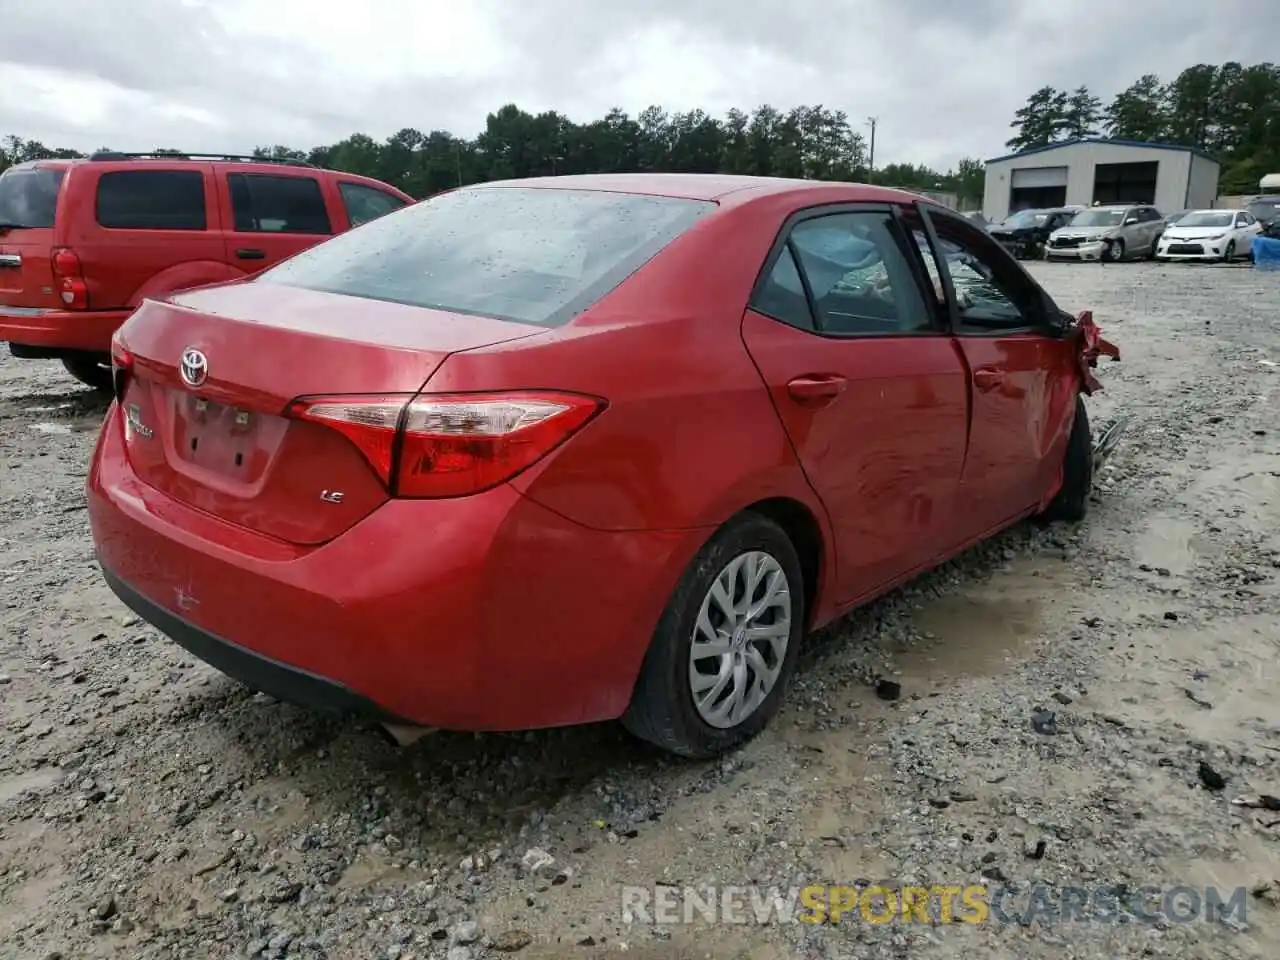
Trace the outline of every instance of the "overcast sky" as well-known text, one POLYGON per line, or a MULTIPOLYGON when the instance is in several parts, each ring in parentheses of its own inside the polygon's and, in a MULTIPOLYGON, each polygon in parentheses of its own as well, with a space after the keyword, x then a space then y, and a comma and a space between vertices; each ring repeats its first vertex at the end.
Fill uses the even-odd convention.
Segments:
POLYGON ((923 162, 945 169, 961 156, 989 157, 1002 153, 1013 112, 1031 91, 1045 83, 1067 88, 1086 83, 1106 99, 1146 71, 1168 78, 1196 62, 1280 60, 1280 0, 788 0, 310 0, 0 0, 0 137, 10 133, 60 147, 245 151, 272 142, 309 149, 361 130, 381 140, 404 126, 475 135, 487 113, 512 100, 530 111, 556 109, 579 121, 596 118, 615 105, 634 113, 654 102, 674 111, 700 107, 719 115, 734 106, 817 104, 843 109, 860 125, 869 114, 879 117, 876 163, 923 162))

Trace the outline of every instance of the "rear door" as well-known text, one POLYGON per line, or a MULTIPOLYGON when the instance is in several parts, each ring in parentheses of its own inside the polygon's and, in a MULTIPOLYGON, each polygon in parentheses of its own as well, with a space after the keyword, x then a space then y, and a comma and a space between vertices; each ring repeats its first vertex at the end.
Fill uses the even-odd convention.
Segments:
POLYGON ((228 164, 220 166, 217 181, 226 224, 226 255, 229 263, 251 274, 265 269, 337 233, 318 174, 282 169, 279 173, 247 172, 228 164))
POLYGON ((955 310, 952 321, 956 340, 967 363, 972 399, 972 418, 959 494, 970 536, 978 536, 1023 513, 1040 499, 1058 465, 1048 456, 1064 420, 1064 392, 1051 389, 1058 373, 1072 362, 1069 344, 1043 335, 1041 297, 1026 273, 988 235, 935 206, 922 204, 908 216, 910 227, 930 273, 954 291, 955 310))
POLYGON ((962 471, 967 420, 965 371, 962 360, 923 293, 924 277, 907 252, 908 237, 889 206, 854 205, 804 211, 786 224, 766 265, 743 321, 743 338, 761 373, 807 477, 827 509, 836 538, 838 595, 841 602, 852 602, 936 557, 950 545, 954 494, 962 471))
POLYGON ((206 265, 223 263, 223 249, 209 163, 185 161, 175 163, 147 159, 124 165, 86 163, 73 172, 76 201, 64 234, 67 244, 79 259, 88 288, 88 305, 91 310, 127 309, 136 306, 143 290, 161 293, 207 280, 206 265), (95 178, 90 187, 81 190, 81 178, 95 178))
POLYGON ((26 164, 9 168, 0 174, 0 307, 15 307, 23 309, 55 309, 61 306, 54 283, 51 261, 57 205, 65 176, 65 168, 26 164))
POLYGON ((1164 222, 1158 211, 1153 207, 1141 207, 1138 214, 1143 231, 1144 249, 1153 250, 1163 232, 1164 222))

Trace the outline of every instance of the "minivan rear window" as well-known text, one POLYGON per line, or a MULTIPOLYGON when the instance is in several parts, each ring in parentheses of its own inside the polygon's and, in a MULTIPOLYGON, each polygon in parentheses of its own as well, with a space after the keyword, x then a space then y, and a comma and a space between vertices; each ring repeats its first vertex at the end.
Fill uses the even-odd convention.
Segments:
POLYGON ((0 227, 15 228, 49 228, 54 226, 57 199, 65 171, 60 168, 21 168, 13 167, 0 174, 0 227))
POLYGON ((256 281, 548 326, 562 325, 608 293, 716 205, 706 201, 586 190, 480 186, 449 192, 386 215, 314 247, 259 275, 256 281))

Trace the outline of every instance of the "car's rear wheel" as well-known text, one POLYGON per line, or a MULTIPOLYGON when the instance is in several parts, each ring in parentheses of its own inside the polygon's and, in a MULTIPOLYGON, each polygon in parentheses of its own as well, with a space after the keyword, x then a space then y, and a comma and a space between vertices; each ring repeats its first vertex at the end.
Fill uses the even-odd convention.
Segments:
POLYGON ((748 511, 729 522, 712 537, 687 567, 661 617, 647 653, 623 724, 632 734, 673 753, 693 759, 705 759, 729 750, 757 734, 778 710, 794 668, 806 617, 803 575, 796 548, 781 527, 767 518, 748 511))
POLYGON ((1077 395, 1075 414, 1064 457, 1062 486, 1054 498, 1038 517, 1044 524, 1056 521, 1079 522, 1086 518, 1093 482, 1093 455, 1092 434, 1087 411, 1083 398, 1077 395))
POLYGON ((62 362, 66 370, 79 381, 103 393, 111 392, 113 384, 113 375, 109 360, 92 355, 76 355, 62 358, 62 362))

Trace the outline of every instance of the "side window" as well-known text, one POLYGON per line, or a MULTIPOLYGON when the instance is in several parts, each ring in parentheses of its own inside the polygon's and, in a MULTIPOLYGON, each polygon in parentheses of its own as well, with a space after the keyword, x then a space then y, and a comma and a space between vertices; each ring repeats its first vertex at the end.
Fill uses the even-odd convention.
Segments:
POLYGON ((204 231, 207 227, 204 173, 198 170, 138 170, 107 172, 99 178, 95 202, 97 224, 108 229, 204 231))
POLYGON ((339 188, 352 228, 399 209, 405 205, 404 201, 384 191, 361 184, 340 181, 339 188))
POLYGON ((1156 222, 1162 220, 1162 218, 1156 209, 1148 207, 1143 209, 1143 218, 1144 222, 1156 222))
POLYGON ((789 243, 784 246, 770 273, 753 299, 752 309, 798 328, 812 331, 816 329, 806 293, 789 243))
POLYGON ((1245 226, 1249 225, 1249 219, 1247 214, 1240 213, 1236 217, 1236 226, 1245 226))
MULTIPOLYGON (((957 297, 961 324, 967 323, 986 328, 1014 328, 1031 325, 1036 312, 1037 294, 1008 256, 990 237, 947 215, 930 212, 930 219, 938 236, 944 265, 938 264, 930 252, 925 263, 934 274, 941 266, 947 270, 957 297)), ((918 231, 917 243, 923 251, 930 248, 922 231, 918 231)), ((941 284, 935 282, 941 295, 941 284)))
POLYGON ((911 268, 905 241, 889 210, 829 214, 800 222, 793 229, 788 243, 808 285, 816 315, 817 327, 821 332, 842 335, 878 335, 932 332, 931 315, 911 268))
POLYGON ((324 235, 332 234, 332 229, 320 186, 315 178, 300 176, 278 176, 259 174, 229 174, 228 181, 236 231, 324 235))

